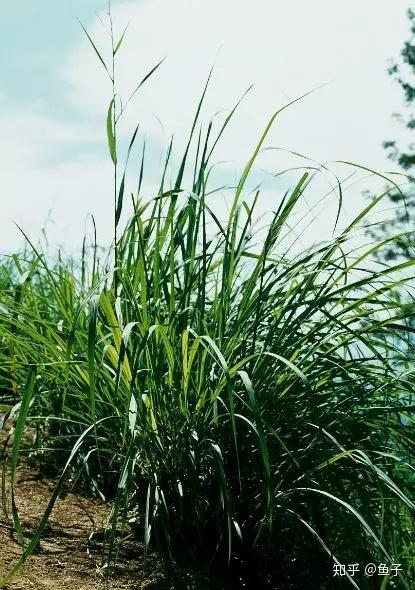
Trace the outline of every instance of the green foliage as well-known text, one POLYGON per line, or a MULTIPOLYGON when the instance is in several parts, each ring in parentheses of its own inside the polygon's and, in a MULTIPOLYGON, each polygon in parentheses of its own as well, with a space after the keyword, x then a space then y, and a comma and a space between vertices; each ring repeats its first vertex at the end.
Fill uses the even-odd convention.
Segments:
MULTIPOLYGON (((376 203, 372 202, 351 224, 332 239, 295 254, 291 249, 296 238, 290 230, 313 179, 306 171, 280 201, 260 239, 255 227, 260 190, 249 192, 246 184, 271 126, 281 109, 272 117, 238 181, 226 222, 214 213, 221 194, 211 182, 211 157, 231 117, 227 118, 215 138, 210 124, 192 151, 202 97, 183 158, 170 184, 166 181, 172 153, 169 149, 159 190, 150 200, 133 194, 134 214, 114 242, 116 270, 98 257, 96 243, 90 256, 85 246, 78 269, 60 258, 54 262, 31 244, 24 256, 11 258, 1 267, 0 324, 0 355, 3 382, 11 384, 0 393, 8 422, 18 415, 10 459, 12 490, 26 422, 36 427, 37 443, 29 449, 34 456, 61 466, 61 475, 44 517, 11 575, 35 548, 70 469, 96 494, 112 503, 104 560, 115 560, 123 532, 130 528, 143 538, 146 551, 153 543, 168 560, 190 559, 205 567, 210 563, 225 568, 237 558, 250 562, 253 587, 264 587, 267 568, 280 588, 332 588, 332 563, 402 562, 406 575, 398 579, 401 588, 409 588, 414 575, 413 536, 414 495, 413 364, 405 352, 407 306, 395 292, 407 284, 402 271, 413 267, 413 261, 387 265, 373 262, 373 256, 386 242, 357 247, 354 237, 376 203)), ((108 141, 112 155, 115 148, 114 114, 110 106, 108 141)), ((350 587, 370 588, 367 578, 349 579, 350 587)), ((120 219, 121 183, 116 192, 115 227, 120 219)), ((16 530, 22 529, 14 502, 12 510, 16 530)), ((383 587, 392 587, 385 577, 383 587)))
MULTIPOLYGON (((385 260, 395 260, 399 257, 414 258, 415 235, 412 229, 414 218, 415 197, 414 192, 414 179, 412 173, 415 166, 415 158, 414 147, 412 143, 403 149, 396 141, 388 140, 382 144, 388 154, 389 159, 398 164, 407 176, 407 180, 401 191, 391 191, 390 198, 395 207, 393 218, 384 220, 370 235, 374 235, 380 239, 393 234, 400 230, 406 233, 390 243, 380 253, 385 260)), ((415 127, 415 120, 413 110, 413 103, 415 99, 415 84, 414 80, 415 68, 415 11, 408 9, 408 16, 410 27, 410 37, 404 44, 401 54, 400 62, 393 63, 389 69, 389 73, 395 82, 400 85, 403 91, 407 109, 407 116, 395 115, 411 132, 415 127)))

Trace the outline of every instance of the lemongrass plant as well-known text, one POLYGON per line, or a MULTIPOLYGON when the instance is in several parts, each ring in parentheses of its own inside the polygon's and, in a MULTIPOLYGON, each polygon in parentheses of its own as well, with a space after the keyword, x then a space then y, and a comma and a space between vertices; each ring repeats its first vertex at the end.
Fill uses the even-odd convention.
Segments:
MULTIPOLYGON (((61 258, 54 262, 32 244, 23 258, 16 256, 2 266, 2 289, 0 303, 0 351, 4 424, 14 419, 14 435, 3 473, 11 482, 11 503, 3 485, 3 504, 22 544, 22 556, 11 572, 3 572, 3 582, 16 573, 36 547, 69 471, 111 505, 104 560, 114 561, 124 533, 132 528, 143 541, 146 550, 152 545, 173 562, 184 559, 210 571, 235 572, 236 564, 249 564, 252 587, 266 587, 267 574, 279 588, 333 588, 333 563, 403 563, 399 578, 378 578, 382 588, 410 588, 414 577, 413 528, 414 503, 413 364, 401 342, 406 338, 405 321, 412 308, 395 294, 411 286, 402 271, 412 268, 414 261, 384 266, 371 260, 381 243, 356 248, 355 233, 367 223, 375 200, 331 240, 292 255, 282 239, 311 184, 307 170, 280 200, 259 246, 255 230, 256 208, 262 193, 247 190, 248 179, 278 112, 272 117, 239 178, 226 223, 215 215, 216 192, 210 174, 213 151, 236 109, 232 110, 215 138, 211 128, 195 137, 203 99, 198 106, 189 141, 172 183, 165 172, 171 164, 172 146, 168 150, 159 190, 150 198, 133 194, 133 214, 125 228, 119 228, 124 194, 124 177, 118 173, 115 87, 108 112, 107 135, 114 172, 114 263, 109 268, 94 249, 92 260, 85 247, 77 269, 61 258), (24 451, 41 460, 45 457, 61 469, 56 489, 35 533, 26 544, 13 492, 16 469, 24 451), (33 445, 25 448, 22 441, 27 423, 36 428, 33 445)), ((350 587, 371 588, 368 578, 345 574, 350 587)), ((93 45, 113 82, 115 69, 107 65, 93 45)), ((113 59, 122 44, 111 39, 113 59)))

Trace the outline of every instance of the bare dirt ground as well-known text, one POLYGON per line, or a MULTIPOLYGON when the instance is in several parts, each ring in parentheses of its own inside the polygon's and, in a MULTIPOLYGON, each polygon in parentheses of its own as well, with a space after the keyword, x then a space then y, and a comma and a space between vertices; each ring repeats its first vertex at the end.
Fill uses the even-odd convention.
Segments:
MULTIPOLYGON (((29 558, 23 570, 1 590, 95 590, 102 589, 115 590, 168 589, 174 587, 167 580, 161 564, 154 555, 149 556, 144 573, 143 562, 143 549, 140 544, 131 540, 124 545, 119 561, 110 576, 105 577, 104 572, 100 570, 101 552, 99 543, 87 540, 93 532, 97 539, 102 536, 108 509, 97 501, 67 492, 58 502, 52 514, 45 534, 36 553, 29 558)), ((41 517, 53 490, 53 482, 42 477, 35 471, 23 465, 19 470, 16 485, 16 502, 25 531, 29 533, 34 530, 41 517)), ((20 556, 21 551, 7 519, 0 512, 0 578, 4 576, 20 556)))

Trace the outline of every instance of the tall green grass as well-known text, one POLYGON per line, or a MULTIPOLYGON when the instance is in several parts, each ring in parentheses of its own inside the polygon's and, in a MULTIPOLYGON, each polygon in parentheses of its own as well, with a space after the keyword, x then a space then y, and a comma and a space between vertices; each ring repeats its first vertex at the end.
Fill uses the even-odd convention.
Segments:
MULTIPOLYGON (((333 563, 403 563, 404 574, 399 578, 378 578, 378 587, 362 576, 347 579, 352 588, 411 588, 414 575, 413 532, 414 498, 413 363, 407 352, 405 322, 413 308, 398 293, 411 288, 405 273, 415 262, 390 265, 375 263, 372 256, 383 244, 357 245, 355 234, 366 224, 376 200, 330 241, 294 253, 292 226, 313 178, 307 170, 278 202, 272 217, 258 239, 256 210, 262 192, 247 190, 247 181, 278 112, 270 119, 237 184, 226 222, 218 218, 216 204, 220 194, 210 179, 214 150, 233 114, 233 110, 215 137, 211 124, 198 134, 198 120, 203 101, 197 106, 191 136, 175 174, 171 176, 173 146, 169 147, 159 189, 150 199, 141 196, 144 157, 130 221, 120 228, 126 177, 119 173, 114 90, 108 114, 107 134, 114 171, 114 236, 112 265, 84 246, 79 265, 69 264, 63 256, 54 261, 30 242, 24 254, 11 257, 1 266, 0 324, 1 394, 5 422, 14 420, 14 441, 6 460, 12 491, 9 515, 23 548, 22 558, 10 574, 15 574, 36 546, 69 471, 112 505, 103 560, 109 563, 116 558, 122 531, 133 529, 148 548, 155 545, 167 560, 187 560, 203 568, 235 571, 236 563, 250 565, 253 587, 265 587, 268 573, 281 588, 333 588, 333 563), (12 489, 20 457, 27 449, 40 460, 47 459, 62 470, 55 492, 35 535, 26 545, 12 489), (29 450, 21 442, 28 423, 36 434, 29 450)), ((114 59, 120 46, 112 41, 114 59)), ((105 64, 112 81, 114 70, 105 64)))

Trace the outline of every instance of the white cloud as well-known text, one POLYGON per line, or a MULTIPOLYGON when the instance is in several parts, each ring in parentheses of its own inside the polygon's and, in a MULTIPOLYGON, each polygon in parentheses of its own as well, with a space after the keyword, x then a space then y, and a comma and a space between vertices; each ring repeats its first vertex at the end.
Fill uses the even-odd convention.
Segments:
MULTIPOLYGON (((209 116, 219 110, 229 109, 252 82, 255 86, 245 101, 216 156, 217 160, 226 160, 231 171, 247 158, 271 113, 288 101, 324 83, 328 84, 281 114, 266 144, 294 149, 320 161, 347 159, 379 168, 388 167, 380 145, 382 140, 400 135, 389 115, 401 105, 401 93, 388 79, 385 69, 388 56, 397 56, 407 33, 406 0, 380 4, 377 0, 350 0, 347 4, 325 0, 293 0, 289 3, 279 0, 144 0, 121 3, 113 9, 118 32, 130 21, 125 42, 120 52, 119 83, 124 95, 128 95, 140 78, 162 57, 167 56, 167 61, 137 96, 123 123, 122 132, 125 139, 139 120, 143 131, 164 144, 173 130, 180 144, 188 132, 197 101, 211 65, 215 63, 214 76, 209 90, 205 111, 209 116), (164 123, 164 137, 156 116, 164 123)), ((110 235, 111 215, 111 169, 107 161, 97 155, 74 156, 74 146, 100 140, 105 148, 104 123, 110 91, 103 69, 80 32, 80 40, 63 62, 62 78, 66 84, 66 97, 84 116, 101 114, 102 124, 94 128, 55 121, 24 110, 1 116, 0 156, 2 160, 2 187, 1 204, 5 222, 0 249, 5 250, 16 238, 16 231, 9 221, 13 218, 35 236, 52 207, 55 225, 51 227, 52 239, 75 245, 79 239, 86 214, 93 210, 102 236, 110 235), (60 149, 63 155, 55 161, 60 149)), ((277 172, 289 163, 283 152, 269 151, 259 160, 262 167, 277 172)), ((97 20, 89 28, 98 45, 104 48, 106 32, 97 20)), ((346 206, 353 212, 361 201, 361 186, 347 195, 346 206)), ((268 192, 264 208, 276 197, 268 192)))
MULTIPOLYGON (((197 0, 143 0, 121 4, 113 10, 119 32, 126 23, 130 23, 124 47, 120 53, 119 82, 124 95, 134 87, 135 82, 164 55, 168 60, 140 94, 128 118, 128 128, 137 119, 149 130, 157 132, 157 124, 151 115, 156 114, 166 127, 166 132, 186 133, 204 81, 211 65, 215 62, 214 78, 209 91, 206 109, 209 114, 231 107, 236 99, 253 82, 255 87, 241 108, 238 124, 226 146, 225 157, 237 159, 246 155, 269 115, 279 106, 323 84, 329 84, 283 114, 270 137, 270 143, 299 150, 319 160, 349 158, 376 166, 385 164, 380 142, 390 133, 396 132, 389 114, 401 104, 400 91, 386 78, 386 60, 398 53, 406 34, 407 24, 405 17, 406 2, 402 0, 380 6, 378 0, 351 0, 347 4, 325 0, 295 0, 288 3, 281 0, 197 0)), ((102 70, 84 41, 70 58, 64 75, 73 88, 72 99, 84 109, 103 110, 109 90, 102 70)), ((106 32, 98 22, 89 29, 101 48, 107 46, 106 32)))
POLYGON ((21 235, 14 223, 16 223, 36 241, 49 215, 54 222, 48 222, 48 232, 54 244, 80 245, 85 218, 90 211, 94 211, 104 234, 108 228, 109 216, 105 209, 110 210, 110 192, 111 168, 103 158, 82 155, 82 150, 97 138, 96 130, 71 124, 59 123, 49 118, 21 109, 0 117, 2 133, 0 140, 0 158, 2 163, 0 200, 3 220, 0 244, 0 251, 7 251, 23 241, 21 235), (70 150, 71 154, 67 154, 64 150, 70 150), (64 155, 58 155, 61 149, 64 155))

